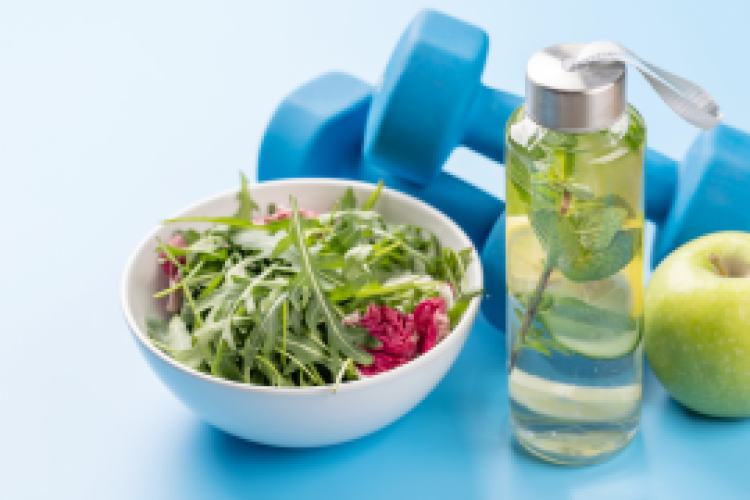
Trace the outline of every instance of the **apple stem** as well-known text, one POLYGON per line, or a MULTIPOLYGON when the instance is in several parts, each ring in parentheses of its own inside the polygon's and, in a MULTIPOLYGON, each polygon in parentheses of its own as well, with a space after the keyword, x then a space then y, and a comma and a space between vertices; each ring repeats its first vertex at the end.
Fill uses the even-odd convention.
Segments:
POLYGON ((722 265, 720 259, 716 255, 712 253, 709 257, 710 262, 712 263, 721 276, 726 277, 727 275, 726 271, 722 265))
POLYGON ((563 193, 563 197, 560 210, 560 214, 565 216, 570 207, 571 199, 571 192, 566 189, 564 189, 563 193))

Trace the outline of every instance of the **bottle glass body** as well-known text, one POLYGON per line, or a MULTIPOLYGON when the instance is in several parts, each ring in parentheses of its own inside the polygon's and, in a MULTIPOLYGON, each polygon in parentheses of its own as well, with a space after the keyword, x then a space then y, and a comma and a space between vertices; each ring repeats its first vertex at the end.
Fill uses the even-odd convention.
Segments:
POLYGON ((526 449, 546 460, 567 464, 587 464, 605 459, 624 447, 637 433, 640 415, 642 372, 641 333, 642 329, 644 196, 643 175, 645 124, 632 106, 608 129, 590 133, 563 133, 542 127, 525 116, 523 105, 511 116, 506 129, 506 221, 507 331, 509 374, 510 417, 515 437, 526 449))

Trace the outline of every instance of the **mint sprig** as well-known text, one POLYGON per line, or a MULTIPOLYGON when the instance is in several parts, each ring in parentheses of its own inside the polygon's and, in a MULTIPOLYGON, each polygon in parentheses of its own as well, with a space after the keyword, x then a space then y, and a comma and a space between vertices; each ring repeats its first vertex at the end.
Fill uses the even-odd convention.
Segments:
MULTIPOLYGON (((529 347, 545 354, 549 354, 549 336, 544 336, 539 326, 550 328, 552 322, 536 325, 540 317, 555 318, 560 312, 545 312, 546 316, 538 314, 552 275, 557 269, 567 279, 576 282, 598 281, 613 276, 628 265, 641 241, 641 230, 625 229, 624 224, 634 213, 625 200, 615 195, 597 196, 587 187, 570 181, 569 177, 574 171, 571 157, 565 156, 563 168, 546 172, 534 172, 519 161, 512 163, 510 177, 517 190, 528 191, 528 198, 533 209, 530 214, 531 226, 546 255, 545 266, 532 294, 528 297, 509 362, 509 371, 513 370, 522 347, 529 347)), ((591 319, 591 306, 583 302, 568 302, 564 309, 568 314, 565 320, 578 324, 583 332, 592 325, 586 323, 586 318, 591 319)), ((615 312, 600 310, 597 318, 614 318, 615 312)), ((598 322, 593 328, 602 327, 602 322, 598 322)))

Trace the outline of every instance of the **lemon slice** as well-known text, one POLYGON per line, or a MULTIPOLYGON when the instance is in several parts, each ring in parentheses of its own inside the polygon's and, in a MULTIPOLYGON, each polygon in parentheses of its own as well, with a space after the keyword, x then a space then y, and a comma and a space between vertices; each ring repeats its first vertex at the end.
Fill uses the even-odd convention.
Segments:
MULTIPOLYGON (((527 216, 522 215, 506 216, 506 245, 508 258, 507 279, 510 292, 514 294, 519 293, 528 293, 533 291, 543 272, 546 255, 535 235, 527 216)), ((560 275, 556 272, 551 276, 550 285, 560 281, 560 275)))
POLYGON ((559 419, 589 422, 609 422, 627 417, 636 411, 641 394, 641 389, 639 384, 607 388, 601 387, 579 386, 550 381, 516 369, 511 374, 509 382, 510 397, 516 402, 532 412, 559 419))
POLYGON ((567 280, 562 280, 548 287, 548 291, 555 296, 576 298, 597 307, 622 314, 630 314, 633 308, 633 296, 628 276, 622 272, 611 277, 599 281, 578 283, 567 280))

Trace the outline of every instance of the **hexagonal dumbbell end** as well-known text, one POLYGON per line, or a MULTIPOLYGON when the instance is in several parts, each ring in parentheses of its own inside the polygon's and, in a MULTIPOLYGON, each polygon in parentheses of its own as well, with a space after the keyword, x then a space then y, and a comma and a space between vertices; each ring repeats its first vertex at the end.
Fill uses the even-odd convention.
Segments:
POLYGON ((375 92, 367 122, 363 153, 366 162, 395 174, 414 183, 425 185, 434 179, 455 147, 462 144, 501 163, 504 158, 504 126, 510 115, 522 102, 521 97, 485 88, 480 82, 489 47, 489 38, 481 28, 436 11, 424 10, 418 14, 401 37, 386 68, 379 89, 375 92))
POLYGON ((277 108, 267 128, 261 144, 258 161, 257 176, 259 181, 283 178, 308 177, 328 177, 355 178, 360 163, 363 132, 370 105, 372 88, 369 84, 346 74, 334 72, 322 75, 294 91, 277 108))
MULTIPOLYGON (((750 231, 750 215, 746 200, 750 191, 750 135, 725 125, 720 125, 709 131, 702 132, 690 148, 681 168, 680 185, 668 216, 655 241, 653 256, 654 267, 673 250, 693 239, 708 233, 725 230, 737 230, 750 231)), ((647 183, 647 190, 652 188, 647 183)))
POLYGON ((486 319, 498 329, 505 330, 507 289, 506 278, 506 260, 505 253, 506 219, 503 213, 497 220, 485 243, 481 256, 484 274, 484 284, 486 292, 481 305, 481 309, 486 319))

